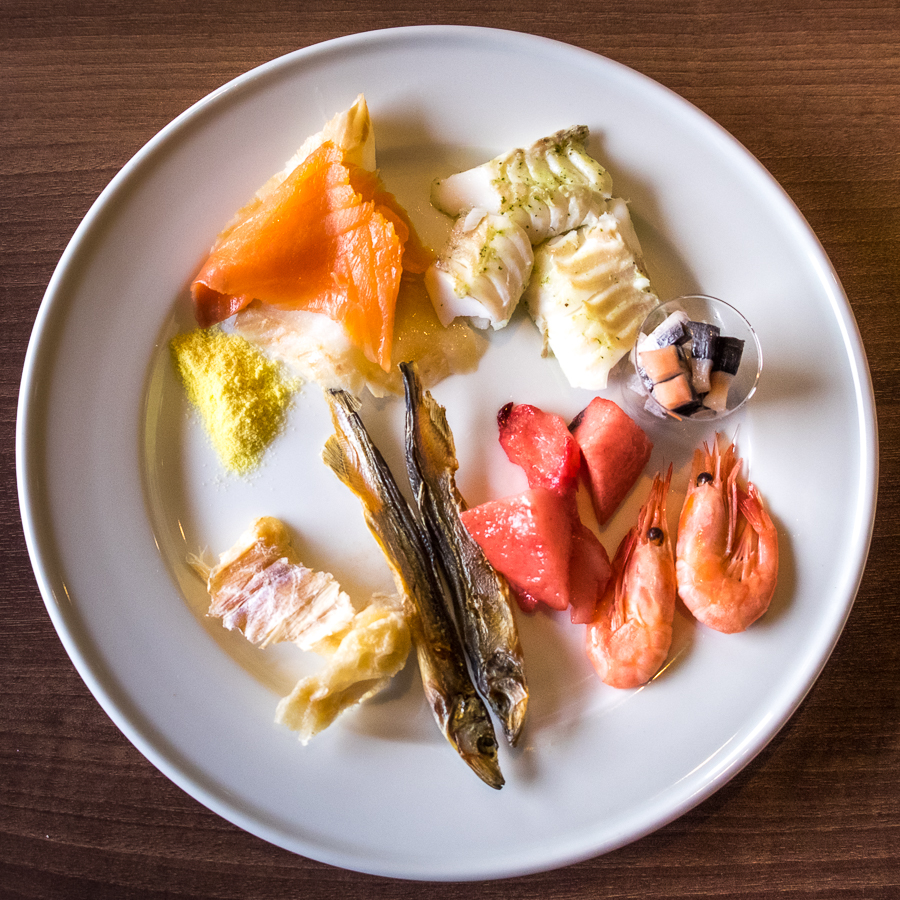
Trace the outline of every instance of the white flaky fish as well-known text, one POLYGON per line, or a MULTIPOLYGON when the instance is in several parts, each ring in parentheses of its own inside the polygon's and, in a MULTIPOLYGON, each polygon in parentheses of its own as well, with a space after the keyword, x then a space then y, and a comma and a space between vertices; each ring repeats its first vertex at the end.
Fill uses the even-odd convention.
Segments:
POLYGON ((251 642, 263 648, 273 643, 291 641, 304 650, 315 649, 320 643, 347 629, 355 613, 351 601, 330 574, 309 569, 296 559, 288 531, 280 520, 270 517, 262 517, 255 520, 230 549, 222 553, 216 565, 209 568, 198 556, 189 560, 197 573, 206 580, 210 601, 209 616, 221 619, 226 629, 240 631, 251 642))
POLYGON ((456 317, 468 317, 476 327, 500 329, 507 324, 518 303, 532 270, 533 249, 527 232, 508 216, 476 209, 459 218, 453 228, 444 251, 425 274, 425 284, 439 320, 446 328, 456 317))
POLYGON ((543 138, 526 148, 516 148, 474 168, 434 181, 431 194, 432 203, 445 214, 457 217, 476 209, 508 216, 526 230, 533 245, 587 223, 605 211, 605 201, 611 198, 612 180, 605 168, 587 153, 584 145, 590 132, 586 126, 575 126, 543 138))
POLYGON ((523 295, 528 310, 543 336, 545 353, 553 352, 571 386, 593 390, 606 388, 609 371, 633 346, 639 328, 649 311, 660 302, 643 267, 641 250, 625 202, 616 198, 609 205, 609 211, 600 216, 597 221, 547 241, 536 250, 532 277, 523 295))
POLYGON ((589 133, 586 126, 577 126, 543 138, 526 148, 516 148, 479 166, 433 182, 432 202, 440 211, 457 218, 444 249, 425 275, 426 286, 438 317, 444 326, 457 317, 469 318, 475 327, 500 329, 509 322, 532 272, 533 248, 549 238, 598 220, 604 213, 611 195, 611 178, 604 168, 587 154, 584 145, 589 133))
POLYGON ((337 642, 323 669, 298 681, 291 693, 278 703, 275 721, 292 729, 303 744, 334 722, 340 715, 384 690, 392 679, 405 665, 412 646, 408 619, 397 598, 374 595, 370 604, 358 613, 337 642))
MULTIPOLYGON (((396 365, 388 372, 366 358, 364 354, 350 339, 344 326, 324 314, 305 310, 284 310, 254 302, 239 312, 234 321, 234 330, 269 356, 282 362, 290 372, 305 381, 314 382, 326 390, 343 389, 360 398, 366 390, 378 398, 403 392, 402 379, 396 365)), ((480 333, 462 320, 450 324, 439 322, 421 281, 411 280, 402 284, 396 308, 393 357, 398 360, 415 360, 429 388, 452 373, 474 370, 487 345, 480 333)))

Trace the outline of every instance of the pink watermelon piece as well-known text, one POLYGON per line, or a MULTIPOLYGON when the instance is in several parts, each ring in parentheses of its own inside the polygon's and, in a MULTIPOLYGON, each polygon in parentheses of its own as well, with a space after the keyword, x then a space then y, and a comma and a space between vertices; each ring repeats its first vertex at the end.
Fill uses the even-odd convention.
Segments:
POLYGON ((641 428, 614 402, 596 396, 590 403, 571 423, 570 430, 581 449, 584 462, 583 470, 587 480, 598 522, 602 525, 608 521, 634 485, 649 460, 653 445, 641 428))
POLYGON ((506 578, 524 610, 531 613, 540 601, 557 610, 565 610, 570 604, 569 565, 571 556, 573 523, 572 504, 548 488, 534 488, 513 496, 487 502, 464 511, 461 517, 465 526, 482 548, 489 562, 506 578))
POLYGON ((575 439, 562 417, 542 410, 532 405, 508 403, 498 412, 499 440, 508 458, 523 469, 531 488, 543 487, 562 494, 573 493, 581 465, 581 451, 575 439))
POLYGON ((570 616, 573 624, 586 624, 593 620, 597 607, 612 574, 612 568, 607 551, 592 530, 585 525, 576 517, 573 532, 570 562, 570 616))

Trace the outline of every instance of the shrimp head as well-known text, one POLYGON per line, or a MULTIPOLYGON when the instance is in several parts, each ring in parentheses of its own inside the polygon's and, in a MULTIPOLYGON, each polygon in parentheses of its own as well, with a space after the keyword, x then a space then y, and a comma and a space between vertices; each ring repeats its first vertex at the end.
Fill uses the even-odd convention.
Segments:
POLYGON ((612 574, 593 620, 587 626, 587 653, 597 673, 606 684, 619 688, 634 688, 645 684, 657 673, 667 657, 671 643, 676 594, 675 563, 666 519, 666 503, 672 472, 671 465, 666 476, 655 475, 648 499, 640 512, 637 524, 624 537, 614 557, 612 574))

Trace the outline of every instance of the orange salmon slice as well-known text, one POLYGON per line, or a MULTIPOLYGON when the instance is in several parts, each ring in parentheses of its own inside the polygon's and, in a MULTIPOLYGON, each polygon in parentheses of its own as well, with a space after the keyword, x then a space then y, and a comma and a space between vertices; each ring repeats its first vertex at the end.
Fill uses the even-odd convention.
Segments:
POLYGON ((377 175, 344 161, 342 151, 329 140, 310 154, 264 201, 250 204, 239 213, 237 221, 222 233, 191 288, 196 320, 204 328, 229 318, 255 299, 281 309, 302 309, 325 314, 344 326, 350 338, 370 360, 389 371, 396 299, 403 270, 420 273, 429 262, 429 253, 420 243, 406 215, 393 196, 383 189, 377 175))

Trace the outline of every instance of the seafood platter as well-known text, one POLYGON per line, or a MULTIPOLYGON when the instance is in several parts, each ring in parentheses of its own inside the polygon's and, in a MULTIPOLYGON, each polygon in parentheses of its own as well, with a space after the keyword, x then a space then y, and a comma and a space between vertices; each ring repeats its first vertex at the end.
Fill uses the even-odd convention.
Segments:
POLYGON ((175 120, 124 169, 86 217, 49 286, 26 363, 17 448, 26 537, 48 610, 82 677, 122 730, 151 761, 201 802, 260 837, 325 862, 394 877, 453 879, 500 877, 549 868, 610 850, 666 824, 723 785, 761 750, 804 698, 838 638, 864 566, 875 505, 875 427, 868 374, 848 303, 820 246, 786 196, 745 150, 688 104, 634 72, 565 45, 483 29, 423 28, 360 35, 294 53, 237 79, 175 120), (435 52, 464 75, 456 86, 402 76, 435 52), (467 92, 499 58, 507 64, 474 108, 467 92), (533 114, 513 115, 522 84, 534 92, 533 114), (840 490, 823 492, 820 480, 840 471, 840 490), (816 348, 789 341, 814 332, 816 348))

